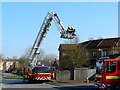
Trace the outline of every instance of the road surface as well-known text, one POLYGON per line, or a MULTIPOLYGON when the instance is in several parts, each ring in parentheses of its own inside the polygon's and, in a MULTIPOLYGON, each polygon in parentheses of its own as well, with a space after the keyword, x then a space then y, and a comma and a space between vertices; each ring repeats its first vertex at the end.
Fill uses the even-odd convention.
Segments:
POLYGON ((45 82, 31 83, 26 82, 28 81, 24 82, 23 81, 22 79, 2 79, 2 90, 18 90, 16 89, 21 90, 28 90, 26 89, 30 90, 34 90, 32 89, 37 90, 43 90, 43 89, 47 90, 51 89, 49 90, 75 90, 73 89, 78 90, 94 90, 94 88, 93 83, 88 84, 75 82, 71 83, 64 83, 50 82, 45 82))

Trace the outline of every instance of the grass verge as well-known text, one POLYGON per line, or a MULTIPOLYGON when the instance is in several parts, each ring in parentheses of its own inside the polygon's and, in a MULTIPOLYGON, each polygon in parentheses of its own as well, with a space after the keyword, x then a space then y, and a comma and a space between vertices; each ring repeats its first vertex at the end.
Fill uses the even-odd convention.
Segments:
POLYGON ((7 75, 2 74, 2 77, 6 79, 23 79, 23 76, 19 76, 17 75, 13 76, 7 75))

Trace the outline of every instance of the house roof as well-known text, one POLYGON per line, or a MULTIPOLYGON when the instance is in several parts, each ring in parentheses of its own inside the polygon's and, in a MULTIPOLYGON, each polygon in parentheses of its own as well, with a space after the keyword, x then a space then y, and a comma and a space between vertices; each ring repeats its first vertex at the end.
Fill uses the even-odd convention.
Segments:
POLYGON ((106 39, 103 39, 102 42, 97 45, 97 47, 112 47, 116 46, 116 45, 120 39, 120 38, 110 38, 106 39))
POLYGON ((59 52, 61 48, 63 50, 72 49, 78 46, 80 44, 60 44, 58 51, 59 49, 59 52))
POLYGON ((92 48, 97 48, 97 45, 103 40, 101 39, 97 40, 92 40, 87 44, 83 47, 85 48, 89 48, 87 49, 92 48))
POLYGON ((15 60, 11 59, 7 60, 9 59, 1 60, 4 62, 18 62, 20 60, 15 60))
MULTIPOLYGON (((100 48, 109 47, 113 47, 117 45, 117 44, 120 45, 120 37, 116 37, 118 38, 113 38, 101 39, 95 40, 91 40, 90 39, 89 44, 87 40, 86 42, 87 44, 86 45, 84 44, 84 46, 83 47, 88 49, 95 48, 100 48)), ((80 44, 86 43, 85 42, 81 43, 80 44)))
POLYGON ((88 45, 91 41, 87 41, 80 43, 81 46, 84 47, 88 45))
POLYGON ((84 48, 90 49, 95 48, 100 48, 109 47, 113 47, 117 45, 117 44, 120 45, 120 37, 116 37, 118 38, 108 38, 104 39, 92 40, 83 42, 79 44, 60 44, 58 51, 59 50, 60 52, 60 49, 64 50, 68 49, 72 49, 77 46, 80 45, 84 48))

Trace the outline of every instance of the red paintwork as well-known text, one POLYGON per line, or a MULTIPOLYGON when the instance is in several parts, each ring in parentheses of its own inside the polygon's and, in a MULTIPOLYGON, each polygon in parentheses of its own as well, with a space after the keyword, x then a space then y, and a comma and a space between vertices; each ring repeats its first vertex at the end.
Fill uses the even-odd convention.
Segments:
POLYGON ((50 68, 50 66, 36 66, 36 68, 50 68))
POLYGON ((99 89, 104 90, 106 89, 100 87, 102 87, 102 84, 109 85, 107 84, 111 84, 111 88, 113 88, 114 85, 119 82, 120 84, 120 78, 118 79, 106 79, 106 76, 116 76, 117 74, 120 75, 120 70, 118 70, 118 61, 120 61, 120 59, 105 59, 104 62, 104 73, 102 74, 98 74, 102 76, 103 77, 96 77, 95 84, 95 88, 101 88, 99 89), (110 62, 108 61, 112 61, 116 62, 116 71, 113 73, 107 73, 106 71, 106 67, 105 69, 106 65, 106 62, 110 62))
MULTIPOLYGON (((32 72, 30 76, 30 72, 28 72, 28 78, 29 76, 32 80, 34 77, 34 80, 51 80, 51 72, 47 73, 33 73, 32 75, 32 72)), ((34 68, 50 68, 50 66, 37 66, 34 68)))

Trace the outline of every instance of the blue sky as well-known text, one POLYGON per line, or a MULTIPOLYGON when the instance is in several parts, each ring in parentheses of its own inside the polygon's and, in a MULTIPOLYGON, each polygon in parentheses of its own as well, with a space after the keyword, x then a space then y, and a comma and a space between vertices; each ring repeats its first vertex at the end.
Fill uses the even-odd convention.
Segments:
MULTIPOLYGON (((63 23, 65 28, 70 25, 74 26, 76 29, 76 33, 79 37, 80 41, 81 42, 85 41, 92 37, 93 38, 97 39, 99 37, 107 38, 108 37, 117 37, 118 35, 118 6, 117 2, 76 2, 72 3, 66 2, 55 2, 57 3, 51 2, 39 2, 33 3, 27 2, 20 3, 5 2, 7 3, 2 3, 2 43, 3 55, 6 57, 10 57, 15 56, 19 57, 23 54, 26 49, 27 48, 32 46, 43 21, 48 11, 52 11, 57 12, 59 17, 63 23)), ((43 42, 41 48, 48 54, 52 53, 58 55, 58 50, 59 44, 66 42, 65 41, 65 40, 60 38, 60 33, 57 28, 53 21, 52 24, 47 35, 47 36, 43 42)))
POLYGON ((0 54, 2 51, 2 3, 0 3, 0 54))

